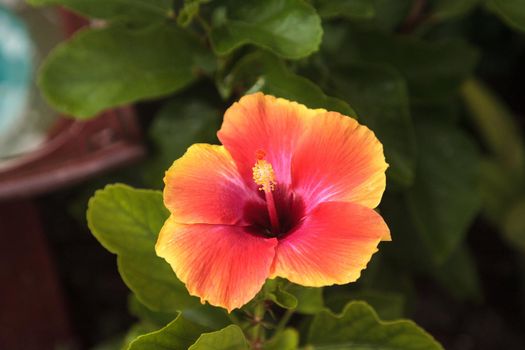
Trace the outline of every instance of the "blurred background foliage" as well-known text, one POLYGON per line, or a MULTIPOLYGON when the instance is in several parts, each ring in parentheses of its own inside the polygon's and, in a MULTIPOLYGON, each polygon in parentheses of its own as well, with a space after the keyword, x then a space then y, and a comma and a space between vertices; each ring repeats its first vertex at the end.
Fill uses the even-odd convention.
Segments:
MULTIPOLYGON (((68 202, 71 216, 83 223, 86 204, 94 190, 112 182, 124 182, 139 187, 162 189, 163 172, 194 142, 218 142, 215 135, 227 107, 245 93, 259 91, 298 101, 312 108, 322 107, 354 117, 373 130, 384 145, 388 163, 387 190, 379 209, 392 230, 392 243, 383 243, 358 283, 324 289, 324 304, 339 312, 348 299, 366 300, 385 319, 411 316, 449 349, 520 349, 525 347, 525 147, 523 137, 525 58, 525 1, 519 0, 185 0, 137 0, 130 2, 112 0, 28 0, 35 5, 60 5, 97 21, 54 49, 40 69, 39 87, 53 108, 81 119, 92 118, 105 109, 131 103, 136 104, 150 148, 149 157, 140 163, 48 200, 68 202)), ((112 332, 120 332, 132 320, 115 316, 123 311, 116 306, 112 332)), ((109 334, 88 335, 88 343, 97 341, 109 334)), ((80 281, 69 288, 79 289, 87 283, 80 281)), ((132 313, 142 306, 131 300, 132 313)))

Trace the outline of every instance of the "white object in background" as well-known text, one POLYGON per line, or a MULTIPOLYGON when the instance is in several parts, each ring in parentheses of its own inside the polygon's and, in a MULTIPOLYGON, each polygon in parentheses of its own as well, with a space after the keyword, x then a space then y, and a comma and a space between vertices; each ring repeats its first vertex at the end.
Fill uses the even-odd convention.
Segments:
POLYGON ((48 128, 57 116, 43 101, 35 84, 35 73, 40 61, 62 38, 61 29, 55 11, 48 9, 37 9, 26 5, 23 1, 5 0, 0 0, 0 159, 11 158, 32 151, 45 141, 48 128))

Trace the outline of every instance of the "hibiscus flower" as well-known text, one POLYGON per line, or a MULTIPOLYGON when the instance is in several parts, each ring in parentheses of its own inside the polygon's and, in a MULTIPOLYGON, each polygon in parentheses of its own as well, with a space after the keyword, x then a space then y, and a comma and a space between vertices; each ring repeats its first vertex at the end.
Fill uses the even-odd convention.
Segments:
POLYGON ((156 247, 157 254, 168 262, 190 293, 213 305, 223 307, 230 311, 247 303, 258 293, 267 278, 282 277, 300 285, 316 287, 353 282, 359 278, 381 240, 390 240, 389 228, 374 209, 379 203, 386 186, 385 171, 387 167, 382 146, 373 132, 350 117, 320 109, 309 109, 303 105, 283 99, 258 93, 245 96, 226 111, 218 137, 223 145, 193 144, 182 157, 174 162, 165 175, 164 203, 171 213, 160 233, 156 247))

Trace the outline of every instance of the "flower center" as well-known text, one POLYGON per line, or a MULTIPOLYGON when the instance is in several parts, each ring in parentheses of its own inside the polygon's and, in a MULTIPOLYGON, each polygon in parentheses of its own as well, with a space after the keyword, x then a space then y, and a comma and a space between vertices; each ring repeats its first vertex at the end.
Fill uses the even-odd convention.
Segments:
POLYGON ((272 165, 264 159, 266 155, 265 151, 259 150, 256 154, 257 161, 252 169, 253 173, 253 179, 256 184, 260 186, 258 190, 264 191, 269 218, 272 228, 272 232, 276 235, 280 234, 279 218, 278 217, 274 198, 272 193, 275 189, 276 182, 275 175, 272 165))

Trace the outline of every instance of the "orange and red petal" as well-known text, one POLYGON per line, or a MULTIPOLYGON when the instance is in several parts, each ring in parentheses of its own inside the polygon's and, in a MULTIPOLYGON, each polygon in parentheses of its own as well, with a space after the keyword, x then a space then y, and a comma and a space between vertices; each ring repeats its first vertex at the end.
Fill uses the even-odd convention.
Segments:
POLYGON ((338 202, 326 202, 321 204, 310 213, 299 228, 280 240, 276 250, 276 255, 272 270, 272 277, 283 277, 300 285, 317 287, 335 284, 345 284, 357 280, 376 250, 380 241, 390 239, 389 229, 379 214, 369 208, 354 203, 338 202))
POLYGON ((337 201, 354 202, 373 209, 379 204, 386 185, 385 172, 388 166, 385 160, 382 145, 373 132, 353 119, 334 112, 325 112, 317 115, 297 146, 292 161, 292 186, 295 191, 302 196, 309 209, 313 209, 318 203, 326 201, 337 201))
POLYGON ((266 161, 272 164, 278 183, 290 184, 290 160, 300 137, 305 131, 312 118, 323 110, 311 110, 300 104, 260 93, 245 96, 235 103, 226 111, 223 124, 218 133, 219 139, 235 160, 243 177, 246 181, 254 186, 252 178, 252 168, 256 161, 257 151, 262 150, 266 153, 266 161))
POLYGON ((177 222, 189 224, 194 223, 217 224, 243 224, 243 213, 245 200, 256 202, 261 200, 253 189, 248 188, 238 173, 236 165, 229 153, 223 146, 204 144, 196 144, 191 146, 183 156, 174 162, 165 175, 164 203, 177 222))
POLYGON ((179 279, 185 284, 190 294, 200 297, 202 302, 206 301, 215 306, 224 307, 229 311, 242 306, 251 300, 260 290, 269 274, 277 243, 275 238, 265 238, 252 235, 244 231, 242 227, 222 225, 210 225, 198 224, 188 225, 178 224, 172 215, 164 225, 160 233, 156 246, 157 255, 163 258, 169 263, 179 279))

